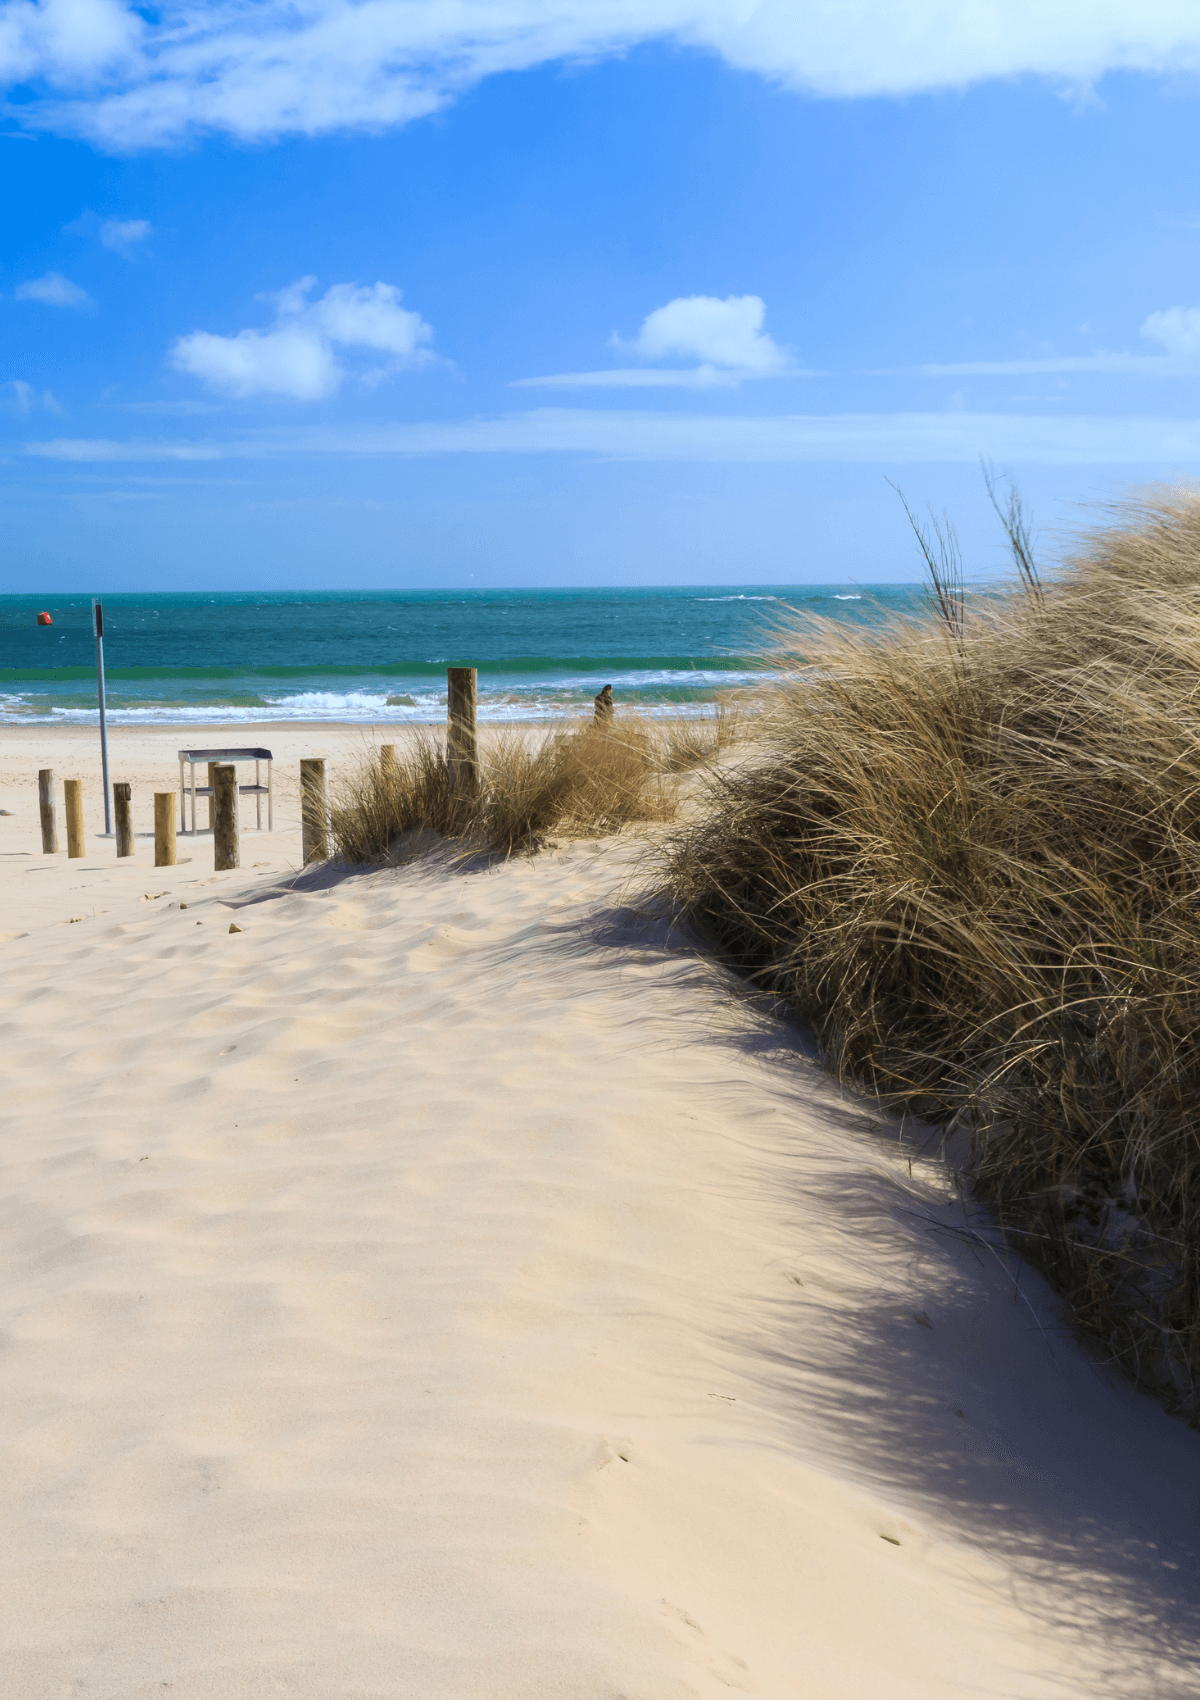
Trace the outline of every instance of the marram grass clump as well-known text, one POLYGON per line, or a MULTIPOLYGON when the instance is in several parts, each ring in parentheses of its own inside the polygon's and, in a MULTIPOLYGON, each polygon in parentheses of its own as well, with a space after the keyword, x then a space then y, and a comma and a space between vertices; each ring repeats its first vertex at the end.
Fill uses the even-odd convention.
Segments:
POLYGON ((544 734, 502 733, 481 739, 479 787, 475 797, 453 793, 443 738, 425 731, 396 748, 394 762, 385 768, 374 753, 341 779, 331 810, 334 841, 341 858, 358 863, 382 860, 399 838, 423 828, 467 847, 505 856, 535 850, 549 838, 615 834, 630 824, 669 821, 675 814, 678 790, 671 775, 716 756, 733 735, 731 716, 722 713, 682 735, 624 715, 610 725, 559 726, 544 734))
POLYGON ((1081 1325, 1139 1380, 1200 1419, 1200 501, 1170 496, 1131 511, 1120 528, 1100 532, 1044 587, 1033 572, 1006 598, 960 597, 943 573, 931 620, 856 631, 824 622, 795 635, 802 678, 780 686, 758 759, 710 777, 706 805, 670 846, 670 880, 681 907, 710 926, 727 955, 761 985, 784 995, 810 1018, 836 1072, 929 1119, 971 1129, 975 1177, 1018 1242, 1063 1288, 1081 1325))

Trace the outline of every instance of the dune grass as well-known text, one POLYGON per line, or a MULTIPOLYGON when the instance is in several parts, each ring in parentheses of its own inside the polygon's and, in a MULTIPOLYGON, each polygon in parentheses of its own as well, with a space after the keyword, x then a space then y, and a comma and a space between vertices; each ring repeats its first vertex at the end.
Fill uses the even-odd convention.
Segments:
POLYGON ((695 762, 712 759, 732 735, 730 717, 698 723, 706 730, 691 737, 685 759, 677 736, 628 715, 604 728, 588 721, 531 735, 513 731, 485 737, 481 744, 479 794, 472 798, 452 794, 443 737, 424 730, 397 748, 394 766, 385 769, 374 754, 338 780, 331 812, 334 841, 342 859, 359 863, 381 860, 400 836, 424 828, 470 847, 505 856, 535 850, 549 838, 614 834, 630 824, 672 820, 677 806, 677 789, 670 776, 695 762))
MULTIPOLYGON (((1099 532, 1043 587, 1032 567, 1006 598, 963 597, 947 550, 929 552, 936 588, 930 618, 863 631, 819 622, 795 634, 790 661, 802 678, 779 686, 756 760, 710 776, 701 815, 673 838, 669 877, 678 904, 712 930, 725 954, 759 984, 785 996, 810 1019, 835 1071, 928 1119, 970 1129, 975 1177, 1021 1245, 1065 1290, 1079 1323, 1133 1374, 1197 1420, 1200 1399, 1200 502, 1170 495, 1132 510, 1119 527, 1099 532)), ((1027 543, 1018 507, 1007 511, 1018 543, 1027 543)))

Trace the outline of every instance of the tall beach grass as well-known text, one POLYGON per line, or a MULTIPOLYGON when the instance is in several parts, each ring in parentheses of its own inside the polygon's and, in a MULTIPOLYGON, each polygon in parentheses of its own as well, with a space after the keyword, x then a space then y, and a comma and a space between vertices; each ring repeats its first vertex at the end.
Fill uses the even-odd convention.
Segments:
POLYGON ((424 730, 396 748, 394 764, 385 768, 374 753, 338 780, 331 813, 334 841, 342 859, 359 863, 383 860, 399 839, 424 830, 503 857, 536 850, 552 836, 611 835, 632 824, 668 821, 674 817, 678 800, 676 776, 714 759, 736 734, 736 714, 723 708, 701 721, 659 724, 621 713, 612 724, 559 724, 544 732, 516 731, 485 734, 481 742, 479 790, 473 797, 453 793, 443 737, 424 730))
POLYGON ((1131 509, 1119 526, 1095 533, 1046 585, 1033 568, 1019 503, 1003 512, 1022 575, 1008 597, 962 597, 950 533, 926 542, 936 590, 929 619, 860 630, 818 621, 793 634, 789 667, 800 679, 779 684, 755 758, 709 776, 704 807, 669 847, 669 879, 679 905, 709 926, 726 955, 759 984, 785 996, 810 1019, 835 1071, 925 1118, 970 1130, 974 1175, 1010 1232, 1066 1293, 1078 1322, 1120 1364, 1196 1421, 1200 1405, 1200 501, 1172 494, 1131 509))

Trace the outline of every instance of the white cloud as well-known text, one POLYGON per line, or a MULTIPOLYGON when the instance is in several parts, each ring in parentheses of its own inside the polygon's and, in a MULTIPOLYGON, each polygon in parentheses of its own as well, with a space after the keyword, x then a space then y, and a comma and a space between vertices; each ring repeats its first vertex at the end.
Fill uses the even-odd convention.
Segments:
POLYGON ((737 387, 745 373, 721 371, 709 364, 694 368, 618 368, 570 373, 564 373, 513 380, 511 387, 534 388, 670 388, 703 389, 737 387))
POLYGON ((773 375, 788 366, 787 356, 762 329, 766 306, 759 296, 720 298, 698 295, 678 298, 651 312, 644 321, 632 350, 647 361, 675 358, 696 359, 704 363, 753 376, 773 375))
POLYGON ((1184 308, 1175 306, 1168 309, 1150 314, 1141 327, 1141 335, 1163 347, 1169 356, 1181 360, 1196 362, 1200 359, 1200 308, 1184 308))
POLYGON ((64 411, 51 391, 45 390, 39 398, 33 386, 23 380, 15 379, 0 384, 0 402, 6 412, 14 412, 22 416, 28 416, 39 407, 55 416, 62 416, 64 411))
POLYGON ((333 394, 347 374, 334 353, 334 346, 365 349, 391 357, 386 367, 361 374, 370 383, 391 370, 424 364, 432 359, 432 330, 419 314, 402 307, 402 290, 380 281, 370 286, 335 284, 316 302, 308 299, 317 279, 308 276, 267 298, 276 306, 276 325, 268 331, 246 328, 229 338, 199 330, 176 340, 167 355, 173 366, 197 376, 219 392, 239 398, 268 393, 296 400, 319 400, 333 394))
POLYGON ((206 461, 304 455, 411 456, 442 454, 575 454, 611 460, 759 463, 827 462, 890 464, 948 462, 976 465, 981 453, 1008 464, 1099 465, 1148 468, 1152 477, 1200 469, 1200 420, 1146 416, 1012 415, 949 411, 936 413, 746 416, 546 408, 492 418, 266 433, 225 441, 76 439, 64 438, 25 443, 25 454, 66 462, 206 461))
POLYGON ((95 212, 88 210, 63 228, 68 233, 88 238, 96 238, 106 247, 128 258, 132 257, 133 250, 151 234, 152 225, 146 219, 100 219, 95 212))
POLYGON ((765 303, 757 296, 719 298, 699 295, 677 298, 648 314, 637 337, 629 344, 615 334, 610 341, 615 348, 649 361, 674 358, 700 361, 697 366, 625 368, 551 375, 514 381, 514 387, 691 388, 735 387, 745 379, 799 374, 787 355, 762 328, 765 317, 765 303))
POLYGON ((1165 349, 1164 354, 1141 354, 1101 351, 1087 355, 1050 356, 1007 360, 924 364, 919 366, 873 371, 870 375, 1009 377, 1035 375, 1101 374, 1137 377, 1193 377, 1200 374, 1200 308, 1173 307, 1149 314, 1140 327, 1141 336, 1165 349))
POLYGON ((87 292, 59 273, 52 271, 39 278, 18 284, 13 294, 17 300, 30 300, 61 307, 82 307, 90 304, 91 299, 87 292))
POLYGON ((344 375, 327 343, 319 335, 304 327, 287 327, 267 332, 247 328, 230 338, 199 331, 177 339, 168 356, 174 366, 202 379, 216 390, 239 399, 262 393, 285 396, 297 400, 318 400, 333 393, 344 375))
POLYGON ((126 256, 149 235, 152 227, 148 221, 141 219, 120 220, 111 219, 101 222, 98 231, 99 239, 104 246, 126 256))
POLYGON ((1079 87, 1116 68, 1172 74, 1200 70, 1200 14, 1192 0, 982 0, 858 0, 854 3, 801 5, 795 0, 362 0, 255 0, 169 0, 152 10, 114 0, 0 0, 0 80, 32 92, 12 113, 29 126, 84 136, 116 149, 161 145, 207 129, 250 139, 397 125, 431 112, 489 75, 558 61, 617 54, 640 42, 663 41, 705 51, 785 85, 827 96, 891 95, 959 87, 984 79, 1034 73, 1079 87))
POLYGON ((377 282, 373 286, 363 287, 346 283, 332 286, 322 299, 309 308, 300 307, 295 310, 306 315, 333 341, 348 346, 360 346, 387 353, 406 363, 420 362, 428 358, 427 346, 432 340, 432 330, 419 314, 401 307, 402 291, 394 285, 377 282))

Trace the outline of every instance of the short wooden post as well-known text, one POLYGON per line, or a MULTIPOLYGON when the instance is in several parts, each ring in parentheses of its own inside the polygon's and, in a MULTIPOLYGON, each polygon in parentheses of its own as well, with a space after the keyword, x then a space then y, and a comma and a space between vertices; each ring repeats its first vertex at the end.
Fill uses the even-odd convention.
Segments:
POLYGON ((219 871, 238 868, 240 863, 238 812, 237 770, 233 763, 213 763, 214 807, 214 868, 219 871))
POLYGON ((43 853, 54 854, 58 852, 57 822, 53 791, 54 778, 52 769, 39 770, 38 785, 43 853))
POLYGON ((135 852, 131 812, 131 784, 118 782, 113 784, 116 846, 117 858, 133 856, 135 852))
POLYGON ((451 794, 474 797, 479 789, 477 731, 477 670, 473 668, 449 668, 448 673, 448 720, 447 753, 451 794))
POLYGON ((386 782, 394 780, 396 771, 395 754, 395 747, 392 743, 380 746, 380 759, 381 775, 386 782))
POLYGON ((302 853, 304 864, 329 858, 328 819, 328 807, 325 759, 301 759, 302 853))
POLYGON ((64 780, 64 797, 69 858, 81 858, 86 854, 84 832, 82 793, 82 782, 77 779, 64 780))
POLYGON ((172 866, 176 865, 176 841, 175 792, 154 793, 155 855, 155 867, 172 866))

